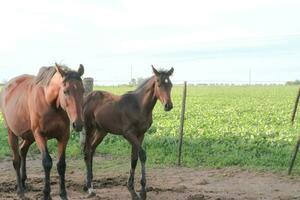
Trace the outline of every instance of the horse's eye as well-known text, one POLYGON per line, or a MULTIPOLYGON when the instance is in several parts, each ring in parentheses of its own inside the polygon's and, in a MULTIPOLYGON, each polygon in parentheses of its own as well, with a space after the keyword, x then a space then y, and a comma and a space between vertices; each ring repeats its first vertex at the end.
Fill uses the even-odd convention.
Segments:
POLYGON ((65 90, 63 91, 65 95, 69 95, 69 90, 65 90))

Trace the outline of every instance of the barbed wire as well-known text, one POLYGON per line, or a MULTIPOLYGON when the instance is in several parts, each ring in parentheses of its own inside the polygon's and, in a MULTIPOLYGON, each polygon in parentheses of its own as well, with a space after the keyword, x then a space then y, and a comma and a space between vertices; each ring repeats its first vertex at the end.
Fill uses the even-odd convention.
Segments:
MULTIPOLYGON (((173 80, 171 81, 175 84, 181 84, 185 81, 186 81, 191 84, 245 84, 249 85, 249 80, 173 80)), ((122 84, 128 84, 132 81, 128 80, 94 80, 95 85, 107 85, 111 84, 115 85, 122 84)), ((288 82, 290 80, 251 80, 250 84, 284 84, 288 82)))

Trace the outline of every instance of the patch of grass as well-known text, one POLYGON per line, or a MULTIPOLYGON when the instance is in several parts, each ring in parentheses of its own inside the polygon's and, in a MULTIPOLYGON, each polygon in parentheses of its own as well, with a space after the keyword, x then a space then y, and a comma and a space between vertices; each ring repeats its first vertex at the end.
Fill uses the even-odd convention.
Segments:
MULTIPOLYGON (((188 90, 183 152, 183 165, 189 167, 219 167, 234 166, 270 170, 283 171, 287 170, 293 148, 300 133, 299 125, 292 127, 290 121, 292 108, 298 88, 293 86, 234 86, 230 87, 224 86, 189 86, 188 90)), ((180 121, 181 98, 182 88, 176 85, 172 92, 172 97, 175 108, 170 112, 164 112, 159 101, 154 110, 153 124, 147 134, 143 145, 147 152, 149 166, 162 166, 177 165, 178 132, 180 121)), ((97 153, 124 159, 130 165, 131 146, 120 136, 108 135, 97 149, 97 153)), ((79 134, 73 133, 68 145, 67 156, 73 158, 82 158, 79 142, 79 134)), ((0 125, 0 159, 10 155, 10 150, 7 143, 7 135, 4 127, 0 125)), ((121 94, 134 88, 128 87, 98 87, 96 88, 121 94)), ((51 152, 56 153, 56 141, 51 141, 48 145, 51 152)), ((300 163, 298 158, 295 169, 295 173, 300 173, 300 163)), ((29 152, 33 154, 39 154, 37 149, 34 145, 29 152)), ((109 168, 118 163, 102 165, 109 168)))

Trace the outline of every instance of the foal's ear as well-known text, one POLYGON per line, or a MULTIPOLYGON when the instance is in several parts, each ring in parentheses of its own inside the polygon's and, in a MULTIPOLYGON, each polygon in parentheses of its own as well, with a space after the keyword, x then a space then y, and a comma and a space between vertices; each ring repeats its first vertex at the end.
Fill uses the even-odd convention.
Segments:
POLYGON ((153 65, 151 65, 153 72, 155 75, 156 76, 160 76, 160 73, 155 69, 153 65))
POLYGON ((81 77, 84 73, 84 67, 81 63, 78 70, 78 73, 81 77))
POLYGON ((66 73, 61 67, 59 64, 55 63, 55 65, 56 71, 60 73, 63 78, 66 74, 66 73))
POLYGON ((174 70, 173 66, 167 73, 169 77, 170 76, 173 74, 174 70))

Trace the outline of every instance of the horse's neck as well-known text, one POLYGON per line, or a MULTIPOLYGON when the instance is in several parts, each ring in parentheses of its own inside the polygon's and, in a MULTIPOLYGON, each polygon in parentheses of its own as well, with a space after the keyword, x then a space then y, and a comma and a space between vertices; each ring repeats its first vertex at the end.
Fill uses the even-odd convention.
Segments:
POLYGON ((141 105, 142 111, 143 113, 147 114, 151 114, 157 101, 157 97, 155 95, 155 82, 154 78, 151 78, 146 85, 137 92, 140 105, 141 105))
POLYGON ((59 95, 60 87, 60 83, 62 80, 61 76, 57 73, 52 77, 52 78, 50 82, 47 86, 44 86, 45 96, 46 102, 50 105, 54 105, 58 106, 57 104, 59 95))

